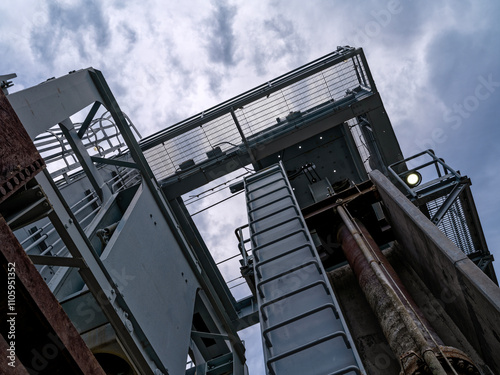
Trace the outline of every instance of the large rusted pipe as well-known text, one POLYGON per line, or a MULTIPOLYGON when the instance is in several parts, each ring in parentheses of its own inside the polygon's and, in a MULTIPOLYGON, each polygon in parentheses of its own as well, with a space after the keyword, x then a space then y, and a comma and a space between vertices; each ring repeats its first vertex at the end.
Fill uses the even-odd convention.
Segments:
POLYGON ((434 350, 438 349, 434 342, 437 338, 436 334, 433 339, 426 332, 432 332, 423 319, 423 315, 419 314, 419 320, 413 311, 418 311, 417 306, 405 290, 395 272, 383 255, 378 247, 362 224, 353 222, 343 207, 339 206, 337 211, 345 224, 339 229, 338 237, 349 264, 358 278, 359 284, 378 319, 391 348, 398 357, 403 358, 410 353, 417 353, 422 357, 431 373, 437 375, 447 375, 438 359, 434 350))

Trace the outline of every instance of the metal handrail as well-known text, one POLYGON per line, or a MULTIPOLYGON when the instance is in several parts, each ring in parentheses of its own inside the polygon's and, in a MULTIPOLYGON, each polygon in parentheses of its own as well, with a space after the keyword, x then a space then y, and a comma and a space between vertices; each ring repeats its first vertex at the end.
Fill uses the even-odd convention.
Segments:
POLYGON ((238 247, 243 258, 243 264, 244 266, 248 266, 248 256, 247 251, 245 247, 245 243, 249 243, 250 239, 244 239, 243 233, 243 229, 250 226, 247 224, 244 225, 235 229, 234 233, 238 240, 238 247))
POLYGON ((437 157, 432 149, 428 149, 403 160, 399 161, 388 166, 388 170, 393 177, 400 183, 413 198, 417 198, 419 190, 420 190, 426 185, 420 185, 420 188, 413 188, 409 186, 403 181, 402 177, 409 174, 413 171, 417 171, 431 165, 435 165, 438 176, 438 178, 442 178, 439 168, 440 165, 443 169, 445 175, 449 174, 454 177, 458 182, 462 177, 461 175, 448 165, 445 163, 443 159, 437 157), (417 158, 424 155, 428 155, 433 159, 430 161, 422 164, 408 171, 397 173, 394 168, 400 165, 405 164, 409 161, 417 158))

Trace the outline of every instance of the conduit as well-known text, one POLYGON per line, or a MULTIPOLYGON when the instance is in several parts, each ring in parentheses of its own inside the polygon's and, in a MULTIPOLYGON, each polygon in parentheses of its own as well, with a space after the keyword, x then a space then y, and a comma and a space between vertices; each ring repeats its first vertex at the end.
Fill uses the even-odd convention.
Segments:
POLYGON ((337 210, 344 223, 338 231, 338 238, 347 259, 358 279, 359 284, 378 319, 391 348, 402 361, 403 370, 405 374, 418 374, 425 367, 434 375, 447 375, 435 352, 440 350, 438 346, 442 344, 423 317, 409 295, 405 290, 395 272, 362 224, 351 220, 350 216, 342 206, 338 206, 337 210), (425 362, 424 366, 417 364, 420 357, 425 362), (410 368, 415 370, 407 372, 410 368))

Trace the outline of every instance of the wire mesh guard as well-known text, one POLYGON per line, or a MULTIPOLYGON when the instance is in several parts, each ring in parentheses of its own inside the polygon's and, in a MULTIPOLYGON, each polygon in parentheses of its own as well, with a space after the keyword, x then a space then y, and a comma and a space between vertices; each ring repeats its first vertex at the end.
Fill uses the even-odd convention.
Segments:
MULTIPOLYGON (((83 173, 81 166, 75 154, 58 125, 41 134, 33 142, 46 162, 47 168, 58 187, 62 188, 83 173)), ((93 119, 82 138, 83 145, 88 151, 90 155, 107 156, 114 156, 123 155, 130 159, 130 154, 125 154, 126 145, 120 133, 109 112, 105 112, 93 119)), ((42 255, 58 257, 66 257, 69 252, 53 226, 52 222, 46 218, 26 226, 16 233, 26 252, 31 255, 42 255)), ((88 229, 101 208, 102 203, 94 189, 88 189, 80 196, 70 197, 70 208, 84 231, 88 229)), ((103 176, 107 177, 105 182, 113 193, 117 193, 140 182, 142 178, 140 173, 135 169, 113 166, 105 166, 103 176)), ((42 276, 48 282, 55 273, 58 267, 45 265, 37 267, 42 276)), ((140 136, 132 123, 125 114, 130 127, 140 136)), ((82 123, 74 123, 77 132, 80 128, 82 123)))
MULTIPOLYGON (((475 248, 463 207, 459 198, 457 197, 442 219, 437 225, 440 230, 460 249, 467 255, 469 255, 477 251, 475 248)), ((427 203, 427 208, 431 218, 435 214, 447 199, 447 195, 438 198, 427 203)))
MULTIPOLYGON (((56 181, 67 178, 69 174, 77 172, 81 170, 80 165, 76 157, 58 124, 44 133, 40 134, 34 141, 36 147, 45 161, 52 178, 56 181)), ((97 155, 101 157, 121 154, 127 147, 120 133, 109 112, 104 112, 98 117, 92 120, 85 132, 82 138, 83 143, 90 155, 97 155)), ((140 136, 135 127, 128 117, 124 114, 129 126, 140 136)), ((74 123, 75 131, 78 131, 82 125, 81 123, 74 123)))
MULTIPOLYGON (((241 127, 244 138, 249 139, 270 128, 279 125, 280 121, 291 114, 319 108, 323 105, 335 102, 352 95, 353 91, 361 89, 367 91, 371 90, 365 67, 360 59, 359 54, 347 59, 291 84, 281 89, 239 108, 234 108, 234 113, 241 127)), ((158 180, 168 177, 179 170, 179 165, 186 161, 191 160, 195 163, 208 159, 206 153, 219 146, 222 152, 237 148, 242 143, 242 138, 230 113, 226 113, 211 121, 207 122, 172 139, 168 140, 143 152, 153 172, 158 180)))

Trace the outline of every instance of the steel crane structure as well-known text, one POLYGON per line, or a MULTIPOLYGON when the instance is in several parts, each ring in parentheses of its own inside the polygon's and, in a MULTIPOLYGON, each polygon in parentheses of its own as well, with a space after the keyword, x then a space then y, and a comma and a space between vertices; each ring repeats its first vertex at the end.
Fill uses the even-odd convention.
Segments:
POLYGON ((130 119, 122 112, 101 71, 89 67, 17 92, 7 92, 15 75, 1 76, 0 173, 0 229, 2 273, 11 287, 2 299, 2 347, 8 355, 2 357, 2 369, 12 374, 145 374, 197 375, 248 374, 245 349, 238 332, 259 323, 267 374, 499 374, 500 368, 500 292, 470 188, 470 181, 429 150, 404 158, 362 49, 345 46, 323 57, 143 139, 130 119), (249 223, 235 229, 234 246, 238 266, 248 288, 248 296, 235 298, 187 208, 185 194, 220 181, 229 195, 244 194, 246 204, 235 209, 245 211, 249 223), (241 169, 245 173, 229 186, 227 176, 241 169))

